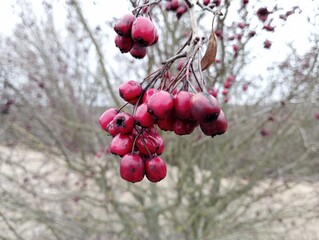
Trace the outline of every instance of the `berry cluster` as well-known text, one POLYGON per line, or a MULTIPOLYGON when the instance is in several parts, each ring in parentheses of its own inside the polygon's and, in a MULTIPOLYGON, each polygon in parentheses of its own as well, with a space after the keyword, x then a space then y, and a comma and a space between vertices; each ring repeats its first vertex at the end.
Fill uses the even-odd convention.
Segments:
POLYGON ((149 18, 141 16, 136 17, 136 16, 130 13, 125 15, 116 22, 113 29, 117 34, 115 38, 115 45, 120 49, 121 53, 126 53, 130 52, 131 55, 135 58, 140 59, 145 57, 147 53, 147 47, 157 43, 159 35, 153 23, 149 18))
POLYGON ((184 14, 188 11, 188 7, 186 3, 184 1, 180 2, 179 0, 168 0, 165 5, 165 10, 167 11, 171 11, 176 13, 176 16, 178 19, 182 17, 183 13, 184 14))
POLYGON ((99 120, 101 127, 113 137, 110 147, 110 152, 122 157, 120 165, 120 174, 123 179, 130 182, 140 182, 146 174, 146 178, 152 182, 158 182, 165 178, 166 174, 166 165, 164 160, 160 156, 164 150, 164 140, 160 135, 156 127, 164 131, 171 131, 178 135, 187 135, 192 133, 198 125, 205 135, 213 137, 225 133, 227 126, 227 121, 225 115, 221 109, 217 100, 214 96, 207 92, 199 92, 193 93, 183 89, 171 91, 153 87, 149 87, 149 83, 144 89, 141 84, 132 80, 120 84, 119 93, 122 99, 133 106, 132 114, 127 113, 115 108, 111 108, 105 111, 101 116, 99 120))

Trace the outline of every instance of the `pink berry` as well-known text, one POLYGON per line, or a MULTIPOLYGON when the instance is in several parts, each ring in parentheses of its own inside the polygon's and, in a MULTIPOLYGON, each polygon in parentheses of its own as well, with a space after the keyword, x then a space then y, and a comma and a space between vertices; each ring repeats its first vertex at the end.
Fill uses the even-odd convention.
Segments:
POLYGON ((130 49, 130 53, 134 58, 138 59, 141 59, 145 57, 147 53, 147 51, 146 47, 137 43, 134 43, 134 44, 131 50, 130 49))
POLYGON ((176 95, 174 99, 174 111, 177 117, 181 119, 191 119, 191 108, 190 101, 194 94, 190 92, 184 91, 179 91, 176 95))
POLYGON ((173 109, 174 104, 174 100, 172 95, 168 92, 163 90, 161 90, 150 97, 147 103, 148 111, 154 116, 159 119, 163 119, 171 113, 173 109))
POLYGON ((188 11, 188 7, 186 3, 182 3, 177 9, 176 11, 176 15, 178 19, 181 18, 182 15, 188 11))
POLYGON ((142 45, 146 46, 150 46, 155 40, 155 27, 153 23, 149 18, 143 17, 139 17, 133 22, 132 29, 132 37, 134 41, 142 45))
POLYGON ((121 156, 123 156, 131 152, 132 150, 134 139, 132 135, 126 135, 119 133, 121 134, 118 134, 113 138, 111 142, 110 149, 111 153, 121 156))
POLYGON ((100 125, 102 129, 107 130, 107 127, 108 125, 114 118, 118 113, 118 109, 114 108, 111 108, 107 110, 100 116, 99 121, 100 125))
POLYGON ((138 124, 143 127, 149 127, 153 126, 154 123, 154 119, 152 115, 148 112, 147 104, 145 103, 143 103, 137 107, 134 117, 138 124))
POLYGON ((124 156, 121 160, 120 165, 120 176, 125 180, 133 183, 142 181, 145 175, 145 165, 141 157, 137 154, 133 154, 129 153, 124 156))
POLYGON ((142 103, 147 103, 150 97, 156 93, 158 92, 158 90, 154 88, 151 88, 147 90, 144 94, 142 98, 142 103))
POLYGON ((319 111, 315 113, 315 117, 318 121, 319 120, 319 111))
POLYGON ((122 98, 123 99, 128 102, 132 104, 135 104, 140 96, 143 90, 141 84, 133 80, 129 80, 121 84, 119 88, 119 93, 122 98))
POLYGON ((208 93, 201 92, 197 92, 199 93, 194 94, 190 102, 191 106, 191 114, 194 120, 198 121, 199 122, 207 122, 216 120, 220 112, 220 108, 217 99, 208 93))
POLYGON ((224 88, 229 89, 231 86, 232 85, 230 81, 225 81, 224 84, 224 88))
POLYGON ((167 167, 165 161, 161 158, 157 156, 146 160, 145 163, 145 170, 147 179, 152 182, 158 182, 162 180, 166 177, 167 171, 167 167))
POLYGON ((206 122, 204 122, 200 123, 200 127, 202 131, 205 135, 215 137, 213 136, 224 134, 226 131, 228 127, 228 122, 225 115, 223 111, 221 110, 219 115, 216 121, 206 122))
POLYGON ((129 52, 132 48, 134 44, 134 42, 132 38, 130 37, 126 37, 118 35, 117 35, 115 39, 116 48, 117 46, 120 49, 121 53, 125 53, 129 52))
POLYGON ((132 14, 125 14, 121 19, 120 18, 116 24, 115 23, 114 29, 116 33, 122 36, 130 37, 131 33, 131 29, 134 21, 135 21, 135 16, 132 14))

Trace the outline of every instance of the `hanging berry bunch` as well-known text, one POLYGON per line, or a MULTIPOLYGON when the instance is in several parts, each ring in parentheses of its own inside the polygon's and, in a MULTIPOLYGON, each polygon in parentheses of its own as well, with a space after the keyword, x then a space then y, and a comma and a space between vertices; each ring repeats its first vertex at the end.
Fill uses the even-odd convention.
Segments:
MULTIPOLYGON (((192 18, 192 33, 177 53, 172 57, 163 62, 161 67, 147 76, 140 82, 129 80, 121 84, 119 88, 119 95, 126 103, 123 107, 107 109, 101 116, 99 120, 101 127, 113 137, 110 146, 111 153, 122 157, 120 164, 120 176, 125 180, 131 182, 138 182, 143 180, 144 176, 151 182, 158 182, 166 177, 167 169, 165 161, 161 157, 164 150, 164 141, 160 134, 159 130, 173 132, 177 135, 190 135, 198 126, 204 135, 213 137, 225 133, 228 125, 226 117, 214 95, 207 91, 205 78, 202 73, 215 61, 217 44, 215 32, 212 30, 204 56, 200 59, 199 54, 204 42, 205 38, 197 36, 196 29, 196 22, 192 18), (178 69, 176 76, 171 75, 172 69, 178 69), (126 113, 123 109, 129 109, 126 113)), ((136 18, 132 16, 126 16, 125 24, 118 22, 114 28, 119 33, 124 36, 130 36, 137 43, 150 44, 155 40, 140 36, 134 31, 134 22, 139 27, 138 19, 143 19, 142 22, 147 21, 144 17, 136 18)), ((185 1, 191 11, 194 6, 189 1, 185 1)))
POLYGON ((130 53, 134 58, 141 59, 145 57, 147 53, 147 47, 156 44, 159 36, 156 28, 148 14, 147 15, 148 10, 146 10, 156 3, 150 3, 142 6, 138 7, 131 13, 127 14, 123 16, 118 20, 114 26, 114 30, 117 34, 115 38, 115 44, 119 49, 122 53, 130 53))

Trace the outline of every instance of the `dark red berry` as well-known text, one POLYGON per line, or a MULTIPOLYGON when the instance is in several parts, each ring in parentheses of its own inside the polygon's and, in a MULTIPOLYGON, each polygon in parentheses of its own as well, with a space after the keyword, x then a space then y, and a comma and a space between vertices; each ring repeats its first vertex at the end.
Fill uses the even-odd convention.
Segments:
POLYGON ((271 41, 267 40, 265 40, 264 43, 264 48, 269 49, 270 48, 272 44, 271 41))
POLYGON ((192 96, 193 98, 193 93, 185 91, 180 91, 175 95, 174 100, 174 112, 177 117, 181 119, 191 119, 191 107, 190 103, 192 96))
POLYGON ((173 131, 174 129, 174 123, 176 118, 175 117, 171 112, 166 118, 162 119, 157 119, 157 124, 160 129, 164 131, 173 131))
POLYGON ((114 118, 112 122, 118 130, 120 133, 125 134, 129 134, 131 133, 133 129, 135 124, 135 120, 131 115, 127 113, 121 112, 122 113, 118 113, 114 118))
POLYGON ((153 126, 154 123, 154 119, 152 115, 148 112, 147 104, 145 103, 143 103, 137 107, 134 117, 138 124, 143 127, 149 127, 153 126))
POLYGON ((159 144, 157 140, 154 136, 146 132, 139 135, 136 140, 136 145, 137 149, 141 155, 148 156, 155 154, 159 147, 159 144))
POLYGON ((147 51, 146 47, 141 45, 137 43, 134 43, 134 44, 131 50, 130 49, 130 53, 134 58, 141 59, 145 57, 147 53, 147 51))
POLYGON ((149 18, 143 17, 139 17, 133 22, 132 29, 132 37, 134 41, 142 45, 146 46, 150 46, 155 40, 155 27, 153 23, 149 18))
POLYGON ((115 23, 114 29, 116 33, 122 36, 130 37, 131 33, 132 26, 134 21, 135 21, 135 16, 132 14, 125 14, 121 19, 120 18, 116 24, 115 23))
POLYGON ((172 95, 168 92, 163 90, 161 90, 150 97, 147 103, 148 111, 157 118, 159 119, 163 119, 171 113, 173 109, 174 104, 174 100, 172 95))
POLYGON ((206 6, 208 6, 210 2, 210 0, 203 0, 203 4, 206 6))
POLYGON ((121 134, 118 134, 113 138, 111 142, 110 149, 111 153, 121 156, 123 156, 131 152, 132 150, 134 139, 132 135, 126 135, 119 133, 121 134))
POLYGON ((141 84, 133 80, 129 80, 129 81, 122 83, 119 88, 119 93, 122 98, 126 101, 134 105, 137 101, 141 94, 143 90, 141 84))
POLYGON ((223 134, 224 133, 225 133, 228 127, 228 123, 225 115, 223 111, 221 110, 219 115, 216 121, 206 122, 204 122, 200 123, 200 127, 202 131, 205 135, 214 137, 214 136, 223 134))
POLYGON ((191 134, 198 125, 198 122, 190 120, 175 119, 174 126, 174 133, 178 135, 186 135, 191 134))
POLYGON ((199 122, 207 122, 216 120, 220 112, 220 108, 217 99, 208 93, 201 92, 197 92, 199 93, 194 94, 190 102, 191 106, 191 114, 194 120, 198 121, 199 122))
POLYGON ((111 108, 107 110, 100 116, 99 121, 100 125, 102 129, 107 130, 107 127, 108 125, 114 118, 118 113, 118 109, 114 108, 111 108))
POLYGON ((271 12, 270 13, 266 7, 262 7, 257 10, 257 14, 258 18, 262 21, 266 21, 268 17, 268 16, 271 12))
POLYGON ((121 160, 120 165, 120 176, 125 180, 133 183, 142 181, 145 175, 145 166, 144 162, 141 157, 137 154, 133 154, 129 153, 124 156, 121 160))
POLYGON ((132 38, 130 37, 126 37, 118 35, 115 38, 115 45, 120 49, 121 53, 125 53, 129 52, 132 48, 134 44, 134 42, 132 38))
POLYGON ((152 182, 158 182, 162 180, 166 177, 167 171, 167 167, 165 161, 161 158, 157 156, 146 160, 145 163, 145 170, 147 179, 152 182))

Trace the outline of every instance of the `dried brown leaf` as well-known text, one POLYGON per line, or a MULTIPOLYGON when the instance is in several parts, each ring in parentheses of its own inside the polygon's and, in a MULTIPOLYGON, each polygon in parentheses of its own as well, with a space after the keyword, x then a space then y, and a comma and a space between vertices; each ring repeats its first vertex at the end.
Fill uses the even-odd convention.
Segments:
POLYGON ((212 24, 212 28, 208 43, 208 45, 205 53, 202 59, 201 60, 201 67, 202 71, 207 69, 215 60, 217 51, 217 38, 213 28, 214 19, 213 18, 212 24))

